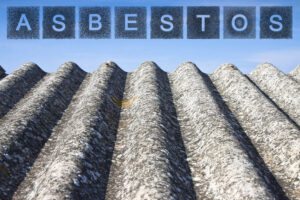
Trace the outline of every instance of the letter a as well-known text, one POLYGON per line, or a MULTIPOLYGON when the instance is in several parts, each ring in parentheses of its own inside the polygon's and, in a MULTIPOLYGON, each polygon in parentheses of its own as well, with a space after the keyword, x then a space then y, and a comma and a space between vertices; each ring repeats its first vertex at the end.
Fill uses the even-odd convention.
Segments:
POLYGON ((22 26, 26 26, 28 31, 31 31, 32 30, 30 26, 27 18, 25 14, 23 13, 22 13, 16 29, 16 31, 19 31, 21 27, 22 26))

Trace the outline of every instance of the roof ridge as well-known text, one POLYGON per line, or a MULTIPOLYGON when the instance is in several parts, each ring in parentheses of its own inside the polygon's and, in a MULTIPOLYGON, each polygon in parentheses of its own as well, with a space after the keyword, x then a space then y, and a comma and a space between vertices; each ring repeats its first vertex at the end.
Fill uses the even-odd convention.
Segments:
POLYGON ((38 67, 40 66, 33 62, 27 62, 23 64, 14 71, 13 73, 19 71, 28 69, 29 70, 31 68, 38 71, 45 72, 42 68, 38 67))
MULTIPOLYGON (((168 72, 162 69, 156 62, 152 61, 146 61, 141 63, 135 70, 131 71, 126 71, 119 66, 116 62, 112 61, 109 60, 102 63, 95 71, 99 70, 99 68, 104 67, 112 67, 117 68, 122 71, 128 73, 132 73, 148 66, 151 66, 157 68, 162 71, 164 72, 171 73, 177 73, 177 71, 181 71, 183 67, 184 68, 196 68, 202 72, 197 66, 194 62, 189 61, 183 62, 177 66, 177 68, 172 71, 168 72)), ((215 73, 221 70, 236 70, 241 71, 234 64, 230 63, 223 63, 213 72, 211 73, 215 73)), ((71 61, 67 61, 60 65, 60 68, 66 69, 71 68, 76 68, 81 71, 86 72, 87 72, 76 63, 71 61)), ((21 70, 25 67, 35 67, 44 72, 45 72, 42 68, 38 67, 40 66, 33 62, 27 62, 22 65, 13 72, 21 70)), ((262 66, 266 66, 271 67, 281 72, 279 69, 272 64, 267 62, 264 62, 258 65, 257 65, 255 69, 248 74, 255 72, 253 71, 258 71, 262 70, 262 66)), ((300 72, 300 64, 290 72, 288 74, 298 73, 299 70, 300 72)), ((1 74, 5 74, 5 70, 0 66, 0 76, 1 78, 1 74)))
POLYGON ((61 71, 65 71, 68 72, 66 71, 76 70, 81 72, 82 74, 82 72, 86 73, 83 69, 74 62, 68 61, 69 62, 65 62, 62 64, 60 66, 57 70, 57 72, 61 71))
POLYGON ((248 74, 251 74, 258 73, 262 72, 266 70, 269 70, 267 71, 271 70, 284 74, 284 73, 277 68, 277 67, 272 64, 268 62, 264 62, 260 64, 256 66, 257 67, 248 74))
POLYGON ((225 64, 221 64, 212 74, 216 74, 221 73, 224 71, 229 71, 236 70, 240 73, 242 74, 242 73, 234 64, 230 63, 223 63, 225 64))
POLYGON ((185 71, 187 69, 192 69, 192 70, 196 69, 201 71, 197 66, 195 63, 188 61, 186 62, 184 62, 179 65, 176 69, 170 72, 171 74, 175 73, 174 74, 180 73, 181 71, 185 71))
POLYGON ((135 73, 149 67, 160 71, 165 71, 161 69, 158 65, 158 64, 153 61, 147 61, 143 62, 133 71, 129 73, 135 73))
POLYGON ((95 71, 101 70, 103 68, 113 68, 124 73, 127 72, 122 69, 122 68, 118 66, 118 64, 113 61, 106 61, 102 63, 95 71))

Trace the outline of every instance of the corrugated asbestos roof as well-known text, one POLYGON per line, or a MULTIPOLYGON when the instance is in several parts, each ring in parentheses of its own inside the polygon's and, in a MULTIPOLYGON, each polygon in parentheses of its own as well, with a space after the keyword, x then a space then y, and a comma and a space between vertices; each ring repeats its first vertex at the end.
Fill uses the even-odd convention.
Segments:
POLYGON ((73 63, 65 63, 54 73, 45 73, 36 64, 30 63, 25 64, 9 75, 5 76, 5 72, 0 67, 0 77, 4 77, 0 82, 0 199, 97 199, 122 200, 145 199, 265 199, 300 199, 300 101, 299 66, 289 74, 284 74, 268 63, 261 64, 254 71, 247 75, 242 74, 235 66, 228 64, 221 65, 214 73, 209 75, 202 72, 192 63, 184 63, 173 72, 167 73, 161 70, 155 63, 145 62, 134 72, 124 72, 114 63, 106 62, 93 73, 86 73, 73 63))

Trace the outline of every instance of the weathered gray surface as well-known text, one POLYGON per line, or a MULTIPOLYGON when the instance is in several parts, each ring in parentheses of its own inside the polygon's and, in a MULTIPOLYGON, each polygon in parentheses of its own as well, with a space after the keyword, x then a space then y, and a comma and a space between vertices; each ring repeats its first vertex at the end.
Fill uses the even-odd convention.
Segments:
POLYGON ((125 99, 131 99, 136 97, 136 101, 128 108, 123 109, 121 113, 122 126, 119 127, 114 153, 113 160, 107 193, 107 199, 113 200, 119 199, 195 199, 193 187, 184 154, 179 151, 184 151, 182 143, 178 137, 179 132, 175 113, 172 113, 172 105, 168 104, 170 99, 166 92, 170 92, 168 86, 167 74, 157 67, 154 63, 146 62, 141 65, 136 71, 127 75, 127 79, 124 96, 125 99))
POLYGON ((1 183, 0 190, 0 196, 3 200, 9 198, 23 179, 41 149, 51 134, 52 129, 60 118, 62 114, 67 107, 74 93, 78 88, 85 74, 86 73, 81 70, 75 64, 67 63, 61 66, 56 73, 50 74, 28 92, 26 96, 17 103, 15 107, 8 112, 4 117, 0 119, 0 158, 1 166, 9 169, 10 173, 5 174, 1 174, 0 179, 1 183))
POLYGON ((240 73, 235 67, 228 64, 222 66, 213 74, 209 76, 201 72, 191 63, 185 63, 173 72, 167 73, 163 71, 152 62, 143 63, 136 71, 128 73, 123 71, 114 63, 106 62, 95 72, 87 74, 74 63, 66 63, 54 73, 48 75, 32 63, 26 64, 0 81, 0 150, 0 199, 125 199, 272 199, 300 199, 300 132, 293 113, 299 113, 298 103, 299 93, 294 92, 299 84, 293 76, 280 73, 274 68, 259 68, 247 77, 240 73))
POLYGON ((36 64, 32 63, 26 63, 9 75, 4 78, 4 79, 0 81, 0 118, 4 116, 20 99, 24 97, 24 96, 37 82, 41 80, 46 73, 41 70, 36 64))
POLYGON ((300 65, 298 65, 295 69, 288 74, 290 76, 299 83, 300 83, 300 65))
POLYGON ((288 196, 292 199, 300 199, 300 158, 300 132, 296 125, 290 122, 285 115, 281 112, 255 87, 237 68, 230 64, 224 64, 215 72, 211 75, 211 79, 222 96, 255 146, 267 165, 275 176, 280 185, 281 185, 288 196))
POLYGON ((183 138, 187 153, 189 164, 192 171, 194 186, 198 199, 270 199, 273 197, 268 193, 266 185, 257 173, 246 153, 233 133, 239 130, 233 130, 229 123, 221 112, 213 95, 213 88, 209 88, 209 83, 205 79, 203 74, 191 63, 184 63, 175 71, 170 74, 171 85, 178 114, 183 138))
POLYGON ((268 63, 263 63, 257 67, 257 68, 247 76, 268 96, 285 112, 299 125, 300 125, 300 84, 297 84, 295 80, 286 75, 277 69, 272 65, 268 63))
POLYGON ((117 128, 110 125, 109 119, 116 121, 118 120, 118 110, 109 99, 109 94, 118 96, 122 95, 122 83, 125 79, 124 73, 115 65, 111 63, 106 63, 95 72, 89 75, 80 88, 58 125, 54 130, 52 135, 31 170, 14 197, 14 199, 104 199, 106 185, 105 181, 108 177, 111 156, 113 148, 113 143, 115 139, 114 129, 117 128))

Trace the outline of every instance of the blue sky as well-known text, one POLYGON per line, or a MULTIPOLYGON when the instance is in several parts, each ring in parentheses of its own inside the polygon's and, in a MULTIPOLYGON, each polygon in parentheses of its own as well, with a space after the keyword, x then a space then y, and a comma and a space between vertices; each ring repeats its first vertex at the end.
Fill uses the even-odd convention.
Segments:
MULTIPOLYGON (((124 71, 133 71, 144 61, 155 61, 164 71, 173 71, 182 63, 186 61, 192 61, 203 71, 207 73, 214 72, 222 63, 229 62, 235 64, 242 72, 247 73, 251 72, 259 63, 265 62, 269 62, 273 64, 282 71, 287 73, 300 64, 300 1, 294 0, 252 0, 246 1, 224 0, 161 0, 154 1, 128 0, 110 1, 112 0, 91 0, 81 1, 68 0, 64 1, 56 0, 49 1, 41 0, 40 1, 32 0, 23 1, 19 0, 0 0, 0 65, 9 73, 16 69, 25 62, 35 62, 44 70, 48 72, 53 72, 63 63, 67 61, 73 61, 86 71, 91 72, 95 70, 105 61, 115 61, 124 71), (14 40, 6 38, 7 23, 6 8, 10 6, 108 6, 112 7, 117 6, 144 6, 148 7, 148 22, 150 19, 149 7, 155 6, 257 6, 257 15, 260 6, 293 6, 293 39, 268 40, 264 39, 259 39, 259 27, 257 26, 257 35, 256 39, 222 39, 222 28, 221 31, 221 39, 199 39, 195 40, 187 39, 172 39, 168 40, 156 39, 149 39, 150 32, 149 21, 148 24, 148 39, 76 39, 69 39, 57 40, 49 39, 27 40, 14 40)), ((184 34, 186 34, 186 25, 184 24, 184 34)), ((259 18, 257 17, 256 23, 258 26, 259 18)), ((221 8, 221 25, 222 23, 222 10, 221 8)), ((75 35, 78 36, 78 28, 75 35)))

